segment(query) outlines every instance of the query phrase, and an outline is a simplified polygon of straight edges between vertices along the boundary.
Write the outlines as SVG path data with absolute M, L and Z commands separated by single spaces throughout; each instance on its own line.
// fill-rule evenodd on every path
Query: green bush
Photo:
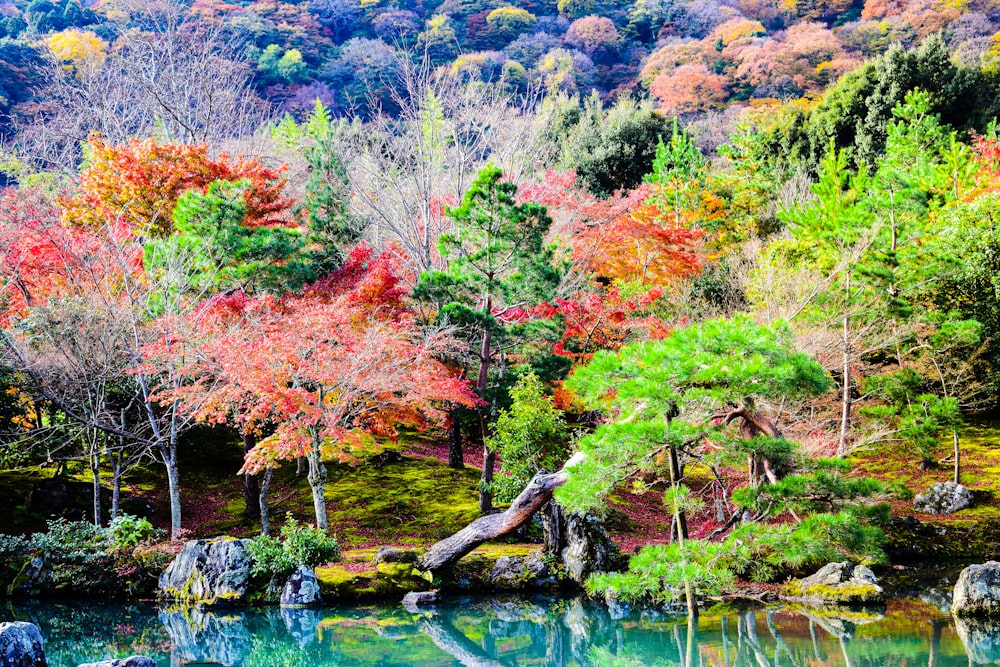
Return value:
M 148 544 L 164 536 L 165 532 L 161 530 L 156 530 L 147 519 L 133 516 L 128 514 L 122 514 L 113 520 L 108 529 L 115 550 L 121 552 L 133 550 L 141 544 Z
M 153 590 L 157 577 L 171 556 L 155 550 L 153 543 L 161 534 L 147 520 L 128 515 L 121 515 L 108 527 L 99 527 L 85 521 L 68 521 L 61 518 L 48 521 L 47 531 L 33 534 L 29 538 L 0 536 L 0 557 L 6 563 L 22 567 L 26 555 L 39 551 L 44 554 L 46 566 L 30 587 L 36 591 L 51 594 L 73 594 L 119 596 L 148 594 Z
M 281 530 L 281 538 L 266 536 L 258 536 L 249 543 L 248 551 L 253 561 L 252 572 L 257 576 L 280 577 L 288 576 L 301 565 L 312 567 L 339 560 L 340 550 L 337 540 L 316 527 L 300 524 L 290 515 Z

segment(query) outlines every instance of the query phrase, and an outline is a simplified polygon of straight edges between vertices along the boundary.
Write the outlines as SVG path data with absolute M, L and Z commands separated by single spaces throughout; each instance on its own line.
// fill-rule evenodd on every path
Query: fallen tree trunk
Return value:
M 502 663 L 490 657 L 477 645 L 448 622 L 441 619 L 435 614 L 429 614 L 422 619 L 420 625 L 421 631 L 426 635 L 441 649 L 453 657 L 464 667 L 505 667 Z
M 417 566 L 420 570 L 435 572 L 450 567 L 482 543 L 511 533 L 527 522 L 543 506 L 551 499 L 555 490 L 567 481 L 568 469 L 582 461 L 585 455 L 578 452 L 566 462 L 561 470 L 550 474 L 538 473 L 504 512 L 479 517 L 464 528 L 447 538 L 436 543 L 418 561 Z

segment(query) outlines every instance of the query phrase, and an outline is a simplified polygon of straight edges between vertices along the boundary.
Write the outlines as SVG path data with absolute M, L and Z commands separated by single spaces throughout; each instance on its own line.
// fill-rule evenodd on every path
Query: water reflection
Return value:
M 1000 663 L 1000 626 L 981 622 L 954 621 L 934 604 L 919 600 L 893 601 L 887 608 L 862 610 L 821 609 L 787 606 L 762 609 L 719 608 L 702 614 L 698 623 L 650 609 L 609 608 L 583 599 L 523 598 L 463 598 L 423 613 L 411 613 L 397 605 L 312 609 L 206 610 L 147 606 L 43 603 L 6 607 L 0 620 L 28 620 L 41 626 L 51 666 L 61 667 L 104 658 L 140 654 L 155 656 L 162 667 L 198 664 L 253 667 L 296 665 L 461 665 L 476 667 L 527 665 L 667 665 L 674 667 L 945 667 Z

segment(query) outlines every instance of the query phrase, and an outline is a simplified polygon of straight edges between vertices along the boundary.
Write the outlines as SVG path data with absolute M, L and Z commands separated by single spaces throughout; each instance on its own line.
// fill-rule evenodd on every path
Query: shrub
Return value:
M 141 544 L 148 544 L 164 536 L 165 532 L 161 530 L 156 530 L 147 519 L 133 516 L 128 514 L 122 514 L 113 520 L 108 528 L 114 549 L 119 552 L 131 551 Z
M 303 565 L 311 567 L 338 560 L 340 556 L 339 545 L 335 537 L 329 536 L 321 529 L 308 525 L 301 525 L 290 515 L 281 530 L 281 539 L 269 536 L 258 536 L 249 543 L 248 551 L 253 561 L 252 571 L 256 576 L 283 577 L 290 575 L 294 570 Z
M 46 566 L 31 587 L 47 593 L 96 595 L 147 594 L 153 590 L 157 578 L 172 556 L 158 551 L 152 544 L 161 534 L 147 520 L 128 515 L 122 515 L 115 519 L 109 527 L 103 528 L 84 521 L 68 521 L 61 518 L 49 521 L 47 531 L 33 534 L 30 538 L 0 537 L 0 556 L 6 563 L 23 563 L 24 555 L 38 551 L 44 552 Z

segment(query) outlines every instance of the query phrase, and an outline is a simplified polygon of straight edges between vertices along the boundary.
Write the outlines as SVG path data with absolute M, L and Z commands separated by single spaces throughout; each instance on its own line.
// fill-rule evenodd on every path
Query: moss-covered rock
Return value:
M 31 594 L 36 587 L 39 578 L 45 565 L 45 555 L 43 551 L 39 549 L 30 554 L 25 562 L 8 586 L 7 592 L 9 596 Z
M 877 603 L 884 601 L 884 593 L 870 569 L 862 565 L 853 566 L 847 561 L 827 564 L 814 574 L 803 579 L 793 581 L 786 585 L 784 591 L 785 595 L 794 599 L 812 602 L 841 604 L 846 605 L 861 605 Z
M 247 550 L 248 540 L 222 537 L 210 540 L 195 540 L 187 542 L 180 553 L 161 575 L 159 582 L 159 596 L 163 599 L 174 600 L 209 606 L 246 603 L 251 592 L 251 558 Z
M 972 565 L 962 570 L 955 585 L 952 597 L 952 611 L 956 616 L 965 617 L 981 617 L 1000 618 L 1000 562 L 990 561 L 985 563 Z

